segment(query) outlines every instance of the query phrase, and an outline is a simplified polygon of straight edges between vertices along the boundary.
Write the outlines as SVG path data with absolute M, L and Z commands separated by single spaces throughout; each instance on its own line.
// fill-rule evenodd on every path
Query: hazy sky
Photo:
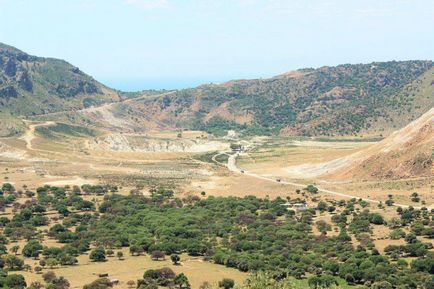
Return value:
M 267 77 L 298 68 L 377 61 L 420 59 L 434 59 L 434 0 L 209 0 L 0 0 L 0 41 L 35 55 L 55 57 L 65 59 L 109 86 L 125 90 L 136 90 L 150 88 L 178 88 L 192 86 L 202 83 L 217 82 L 237 78 L 248 78 Z

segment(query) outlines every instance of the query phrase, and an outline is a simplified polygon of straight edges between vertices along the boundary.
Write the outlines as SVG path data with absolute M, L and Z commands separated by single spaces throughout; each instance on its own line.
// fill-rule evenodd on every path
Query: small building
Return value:
M 287 202 L 281 205 L 287 207 L 288 210 L 291 209 L 297 212 L 300 212 L 305 210 L 308 209 L 308 205 L 305 203 L 293 203 Z
M 293 206 L 294 209 L 298 212 L 306 210 L 308 207 L 306 203 L 294 203 Z

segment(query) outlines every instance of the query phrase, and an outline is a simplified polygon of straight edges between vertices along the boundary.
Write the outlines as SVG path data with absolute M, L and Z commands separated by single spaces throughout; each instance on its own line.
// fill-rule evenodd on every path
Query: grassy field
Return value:
M 188 278 L 193 288 L 198 288 L 203 282 L 216 283 L 224 278 L 233 278 L 237 284 L 242 284 L 249 274 L 219 265 L 204 261 L 200 258 L 195 258 L 184 255 L 181 256 L 181 265 L 173 265 L 169 258 L 163 261 L 154 261 L 148 256 L 130 256 L 127 249 L 123 249 L 124 257 L 122 261 L 115 257 L 109 257 L 107 262 L 91 262 L 86 254 L 78 257 L 79 264 L 74 266 L 49 269 L 44 269 L 44 272 L 51 271 L 55 272 L 59 276 L 63 276 L 71 282 L 71 288 L 81 288 L 86 284 L 90 283 L 98 278 L 97 274 L 104 273 L 109 274 L 109 279 L 118 279 L 122 283 L 116 288 L 127 288 L 126 282 L 130 280 L 136 280 L 142 278 L 144 272 L 149 269 L 156 269 L 164 267 L 169 267 L 176 273 L 184 273 Z M 28 272 L 16 272 L 24 275 L 28 283 L 35 281 L 42 281 L 42 275 Z M 28 263 L 33 266 L 38 261 L 32 260 Z

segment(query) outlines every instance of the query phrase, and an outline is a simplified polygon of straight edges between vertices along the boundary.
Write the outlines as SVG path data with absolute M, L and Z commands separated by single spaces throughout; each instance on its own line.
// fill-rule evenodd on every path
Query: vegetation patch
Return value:
M 78 137 L 95 137 L 99 135 L 97 131 L 93 129 L 80 126 L 71 125 L 63 123 L 58 123 L 48 126 L 39 126 L 35 128 L 36 132 L 44 137 L 48 139 L 57 139 L 61 138 L 65 136 Z

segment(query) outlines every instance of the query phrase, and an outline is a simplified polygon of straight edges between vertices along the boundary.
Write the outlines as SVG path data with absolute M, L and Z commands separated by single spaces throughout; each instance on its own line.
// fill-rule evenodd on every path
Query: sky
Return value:
M 301 68 L 350 63 L 367 63 L 375 61 L 422 59 L 434 60 L 434 0 L 217 0 L 4 0 L 0 0 L 0 41 L 34 55 L 64 59 L 105 84 L 114 88 L 129 91 L 148 89 L 167 89 L 191 87 L 205 83 L 218 83 L 233 79 L 264 78 Z

